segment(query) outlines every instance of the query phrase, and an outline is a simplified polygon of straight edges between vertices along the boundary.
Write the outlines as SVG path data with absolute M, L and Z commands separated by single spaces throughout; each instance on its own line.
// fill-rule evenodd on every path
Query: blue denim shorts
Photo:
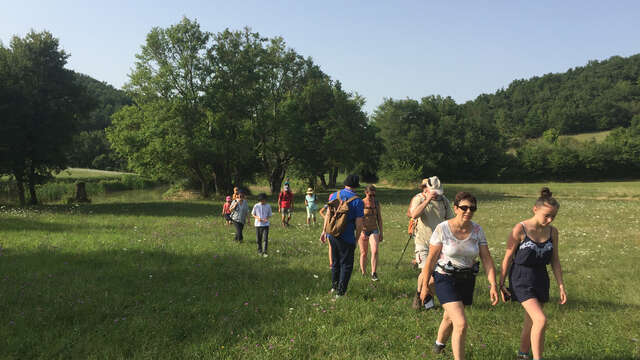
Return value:
M 460 301 L 465 305 L 472 305 L 473 299 L 473 295 L 475 284 L 475 276 L 471 276 L 467 278 L 457 278 L 452 275 L 446 275 L 435 271 L 433 274 L 435 281 L 435 286 L 436 294 L 441 305 L 452 301 L 453 302 Z
M 379 234 L 379 231 L 380 230 L 376 229 L 372 231 L 363 231 L 363 232 L 366 238 L 367 237 L 368 237 L 373 234 Z

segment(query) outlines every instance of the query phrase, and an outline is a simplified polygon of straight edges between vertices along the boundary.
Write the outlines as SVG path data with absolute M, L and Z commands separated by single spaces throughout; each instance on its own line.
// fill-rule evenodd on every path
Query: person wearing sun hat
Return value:
M 309 187 L 306 192 L 305 200 L 305 204 L 307 213 L 307 219 L 306 221 L 307 225 L 310 225 L 312 220 L 314 225 L 316 225 L 316 212 L 318 209 L 316 202 L 317 201 L 317 197 L 313 190 L 313 188 Z
M 421 183 L 421 192 L 413 197 L 410 207 L 410 214 L 412 218 L 417 220 L 414 236 L 415 252 L 415 261 L 420 269 L 424 267 L 426 259 L 428 255 L 428 244 L 434 229 L 440 222 L 456 217 L 449 201 L 444 195 L 443 188 L 440 180 L 436 175 L 428 178 L 423 179 Z M 424 305 L 427 309 L 433 306 L 432 294 L 430 293 L 425 304 L 421 304 L 419 297 L 422 280 L 420 275 L 417 282 L 417 291 L 413 303 L 413 307 L 418 309 Z M 432 281 L 429 282 L 431 287 Z

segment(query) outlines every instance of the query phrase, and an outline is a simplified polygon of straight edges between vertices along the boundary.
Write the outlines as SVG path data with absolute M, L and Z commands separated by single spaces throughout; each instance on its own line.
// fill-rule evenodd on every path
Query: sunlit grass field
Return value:
M 409 264 L 414 249 L 411 243 L 398 269 L 393 268 L 407 240 L 405 211 L 414 189 L 379 189 L 378 194 L 383 207 L 386 240 L 382 243 L 378 283 L 359 275 L 357 260 L 347 296 L 334 301 L 328 293 L 330 281 L 326 246 L 317 241 L 320 229 L 304 225 L 304 208 L 299 195 L 291 227 L 283 230 L 273 218 L 268 258 L 257 257 L 254 227 L 246 226 L 244 244 L 233 243 L 233 227 L 226 227 L 219 215 L 222 201 L 162 202 L 160 192 L 140 191 L 94 199 L 90 205 L 48 205 L 25 209 L 5 205 L 0 208 L 0 358 L 16 359 L 125 358 L 320 359 L 450 359 L 450 352 L 436 358 L 430 352 L 443 311 L 417 312 L 410 307 L 417 274 Z M 549 318 L 545 359 L 640 359 L 640 182 L 549 184 L 562 205 L 555 223 L 560 232 L 560 253 L 568 296 L 567 305 L 557 305 L 557 288 L 552 276 L 551 302 L 544 308 Z M 479 276 L 473 306 L 467 309 L 470 326 L 466 346 L 469 359 L 515 359 L 523 314 L 520 305 L 511 303 L 490 307 L 486 276 Z M 459 190 L 470 190 L 479 196 L 479 209 L 474 219 L 485 229 L 495 263 L 500 264 L 509 230 L 517 222 L 528 217 L 540 184 L 496 185 L 444 185 L 450 199 Z

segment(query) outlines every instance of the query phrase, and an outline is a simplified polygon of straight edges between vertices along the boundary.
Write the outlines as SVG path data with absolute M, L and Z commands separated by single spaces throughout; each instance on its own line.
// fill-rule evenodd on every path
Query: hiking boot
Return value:
M 371 276 L 371 280 L 374 281 L 378 281 L 379 279 L 376 272 L 374 272 Z
M 435 354 L 441 354 L 443 351 L 445 347 L 445 345 L 442 345 L 435 343 L 432 349 L 432 352 Z

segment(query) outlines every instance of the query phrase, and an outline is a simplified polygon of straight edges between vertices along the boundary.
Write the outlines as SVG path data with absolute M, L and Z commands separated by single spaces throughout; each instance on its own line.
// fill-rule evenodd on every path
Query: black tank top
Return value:
M 540 243 L 535 242 L 527 235 L 525 227 L 523 223 L 521 223 L 525 234 L 525 238 L 516 249 L 516 253 L 514 257 L 514 263 L 520 265 L 532 267 L 545 266 L 551 262 L 553 251 L 553 244 L 551 234 L 547 241 Z

